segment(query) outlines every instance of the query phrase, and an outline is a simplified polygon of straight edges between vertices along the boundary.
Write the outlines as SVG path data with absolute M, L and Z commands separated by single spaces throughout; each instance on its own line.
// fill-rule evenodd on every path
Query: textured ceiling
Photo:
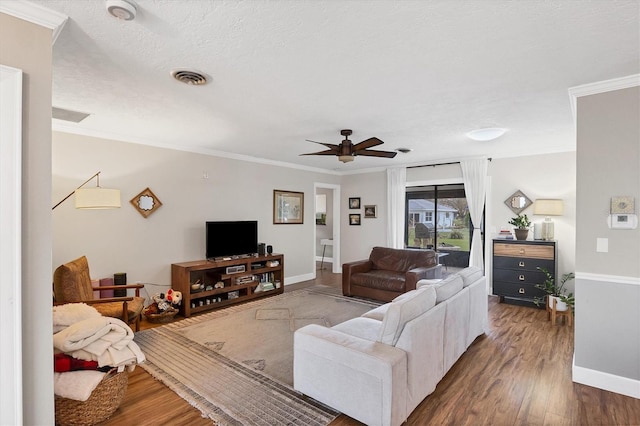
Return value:
M 54 119 L 54 129 L 164 147 L 235 156 L 247 156 L 329 170 L 346 171 L 393 165 L 433 162 L 476 156 L 504 157 L 575 150 L 575 136 L 567 88 L 640 73 L 640 1 L 257 1 L 137 0 L 137 19 L 123 22 L 107 14 L 104 0 L 46 0 L 32 2 L 66 14 L 70 18 L 54 46 L 53 105 L 92 114 L 79 124 Z M 334 157 L 299 156 L 323 148 L 304 139 L 339 144 L 343 128 L 353 129 L 353 143 L 376 135 L 386 143 L 377 149 L 413 148 L 410 154 L 398 154 L 394 160 L 362 157 L 343 165 Z M 182 67 L 195 68 L 211 77 L 205 86 L 190 86 L 171 79 L 170 70 Z M 506 127 L 509 132 L 493 142 L 473 142 L 464 133 L 480 127 Z

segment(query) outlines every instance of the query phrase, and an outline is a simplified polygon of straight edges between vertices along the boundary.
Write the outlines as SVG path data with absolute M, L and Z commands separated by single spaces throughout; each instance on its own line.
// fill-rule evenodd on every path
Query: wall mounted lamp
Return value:
M 564 212 L 563 204 L 563 200 L 559 199 L 536 199 L 534 205 L 534 215 L 542 215 L 546 216 L 544 221 L 542 223 L 541 238 L 544 240 L 553 240 L 554 236 L 554 222 L 552 221 L 550 216 L 562 216 Z
M 59 202 L 52 207 L 52 211 L 75 193 L 75 205 L 76 209 L 108 209 L 119 208 L 121 207 L 120 198 L 120 190 L 116 189 L 108 189 L 100 187 L 99 182 L 99 176 L 101 172 L 97 172 Z M 97 184 L 95 188 L 82 188 L 94 178 L 97 178 Z

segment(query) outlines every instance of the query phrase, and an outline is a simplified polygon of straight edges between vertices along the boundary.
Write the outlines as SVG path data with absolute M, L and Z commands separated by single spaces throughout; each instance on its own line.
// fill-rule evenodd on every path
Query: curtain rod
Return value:
M 445 165 L 460 164 L 460 161 L 455 161 L 453 162 L 439 163 L 433 164 L 429 164 L 413 166 L 408 166 L 407 169 L 415 168 L 430 167 L 440 166 Z M 489 156 L 488 161 L 491 162 L 492 160 L 491 156 L 490 158 Z

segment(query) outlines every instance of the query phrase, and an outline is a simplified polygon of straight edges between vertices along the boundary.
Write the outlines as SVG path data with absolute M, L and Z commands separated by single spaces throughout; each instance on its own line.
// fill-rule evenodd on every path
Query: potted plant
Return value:
M 534 302 L 538 307 L 544 301 L 552 307 L 552 298 L 556 298 L 556 311 L 565 311 L 570 307 L 572 313 L 574 312 L 575 300 L 573 293 L 567 293 L 567 289 L 565 287 L 567 282 L 575 278 L 575 274 L 572 272 L 563 274 L 559 284 L 556 281 L 552 274 L 545 268 L 538 267 L 538 269 L 545 274 L 545 281 L 541 284 L 536 284 L 535 287 L 546 292 L 547 296 L 543 298 L 537 297 L 534 298 Z
M 531 221 L 529 219 L 526 214 L 518 214 L 517 216 L 511 219 L 508 223 L 515 226 L 515 232 L 517 240 L 526 240 L 529 232 L 529 226 L 531 225 Z

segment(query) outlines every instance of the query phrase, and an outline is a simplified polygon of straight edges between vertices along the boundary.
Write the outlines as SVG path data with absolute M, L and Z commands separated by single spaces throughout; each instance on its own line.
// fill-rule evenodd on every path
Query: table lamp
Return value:
M 563 201 L 560 199 L 536 199 L 534 205 L 534 215 L 542 215 L 546 216 L 544 221 L 542 223 L 542 229 L 541 236 L 543 240 L 553 240 L 554 236 L 554 223 L 550 216 L 563 216 Z

